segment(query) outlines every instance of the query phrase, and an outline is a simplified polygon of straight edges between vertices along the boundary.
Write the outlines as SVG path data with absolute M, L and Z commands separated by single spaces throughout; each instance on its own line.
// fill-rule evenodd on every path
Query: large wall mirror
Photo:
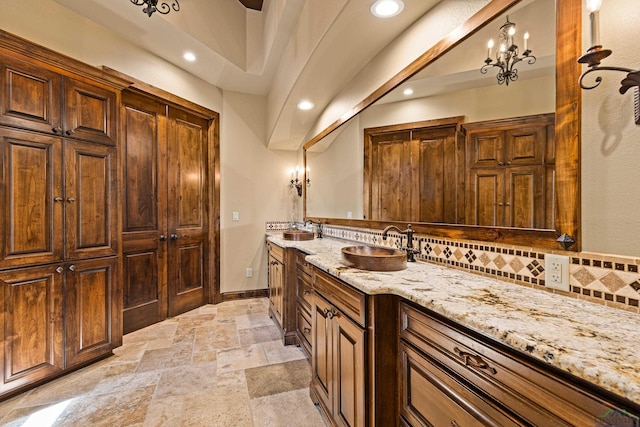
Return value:
M 332 224 L 378 228 L 385 224 L 410 222 L 420 232 L 444 237 L 464 238 L 555 249 L 563 249 L 557 239 L 565 234 L 575 241 L 568 249 L 579 250 L 579 91 L 576 83 L 580 70 L 576 60 L 580 53 L 581 0 L 493 0 L 465 23 L 468 33 L 456 40 L 446 38 L 371 96 L 369 100 L 357 107 L 358 113 L 348 120 L 335 123 L 305 145 L 305 162 L 314 180 L 305 195 L 305 218 Z M 498 84 L 496 67 L 490 67 L 485 75 L 479 71 L 488 55 L 487 42 L 491 39 L 497 42 L 491 53 L 495 59 L 499 30 L 508 17 L 516 26 L 515 43 L 524 51 L 523 33 L 530 33 L 527 43 L 537 61 L 524 60 L 517 64 L 518 79 L 507 84 Z M 498 145 L 507 151 L 509 143 L 489 144 L 476 142 L 489 135 L 511 142 L 512 149 L 537 158 L 541 167 L 531 167 L 497 159 L 504 182 L 497 184 L 486 163 L 477 162 L 478 152 L 493 155 Z M 520 197 L 500 196 L 486 189 L 494 185 L 506 194 L 520 185 L 527 188 Z M 425 174 L 416 173 L 415 163 L 418 156 L 432 162 Z M 477 207 L 484 199 L 490 199 L 491 208 Z M 406 168 L 401 165 L 407 158 L 414 165 Z M 386 171 L 397 167 L 404 172 L 398 174 Z M 412 167 L 414 176 L 406 178 Z M 535 204 L 537 214 L 529 212 Z M 417 141 L 427 141 L 420 145 L 412 146 Z M 529 150 L 534 144 L 542 148 Z

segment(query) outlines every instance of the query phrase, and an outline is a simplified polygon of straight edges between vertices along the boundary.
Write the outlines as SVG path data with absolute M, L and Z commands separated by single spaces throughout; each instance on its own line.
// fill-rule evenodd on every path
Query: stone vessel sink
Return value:
M 407 260 L 406 254 L 398 249 L 364 246 L 350 246 L 342 248 L 342 259 L 343 263 L 350 267 L 372 271 L 396 271 L 405 269 Z
M 310 240 L 314 239 L 314 233 L 310 231 L 291 229 L 293 230 L 287 230 L 283 232 L 283 239 L 287 240 L 302 241 Z

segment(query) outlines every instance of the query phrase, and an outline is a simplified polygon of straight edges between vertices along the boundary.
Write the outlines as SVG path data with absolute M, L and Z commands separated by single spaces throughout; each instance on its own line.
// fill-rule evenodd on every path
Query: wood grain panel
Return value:
M 67 141 L 65 145 L 66 239 L 66 258 L 85 258 L 114 255 L 118 253 L 116 202 L 117 181 L 116 158 L 116 152 L 115 148 L 75 141 Z
M 0 273 L 0 305 L 3 314 L 0 318 L 0 328 L 2 332 L 3 384 L 0 391 L 7 391 L 44 378 L 63 369 L 62 336 L 62 311 L 63 275 L 55 270 L 61 264 L 13 270 Z
M 333 399 L 332 382 L 334 365 L 332 360 L 333 354 L 333 340 L 332 321 L 326 315 L 332 307 L 321 297 L 315 294 L 312 312 L 312 340 L 311 345 L 313 350 L 312 355 L 312 386 L 315 393 L 329 413 L 333 412 Z
M 503 203 L 504 193 L 504 171 L 497 168 L 489 168 L 487 169 L 474 169 L 470 171 L 468 183 L 470 184 L 467 190 L 467 224 L 489 226 L 494 226 L 502 223 L 503 213 L 503 209 L 498 204 Z
M 177 119 L 176 123 L 177 143 L 175 161 L 179 163 L 177 189 L 177 221 L 178 227 L 202 227 L 204 218 L 203 211 L 203 193 L 205 157 L 203 151 L 207 149 L 203 145 L 202 126 Z
M 3 202 L 0 233 L 2 244 L 0 248 L 0 267 L 6 267 L 57 261 L 61 260 L 63 255 L 63 240 L 62 231 L 63 209 L 62 173 L 61 169 L 62 157 L 62 141 L 58 138 L 16 130 L 0 129 L 0 143 L 2 156 L 0 163 L 4 185 L 0 186 L 0 198 Z
M 528 128 L 527 127 L 509 130 L 505 131 L 505 163 L 508 165 L 542 165 L 547 144 L 547 126 L 541 125 Z
M 371 197 L 370 218 L 377 220 L 398 220 L 410 217 L 411 213 L 411 176 L 410 172 L 411 162 L 410 140 L 411 136 L 410 132 L 399 132 L 374 136 L 371 141 L 372 146 L 371 153 L 372 167 L 370 171 L 371 177 Z
M 54 128 L 59 127 L 61 133 L 61 100 L 62 80 L 61 76 L 51 71 L 33 64 L 0 54 L 0 101 L 0 123 L 39 131 L 51 134 L 54 133 Z
M 334 339 L 334 361 L 335 365 L 333 369 L 334 374 L 333 381 L 335 382 L 334 419 L 338 421 L 338 425 L 349 426 L 365 426 L 366 422 L 365 391 L 365 330 L 339 312 L 333 319 Z
M 545 224 L 545 170 L 544 166 L 524 166 L 520 167 L 506 168 L 506 178 L 508 191 L 505 206 L 505 224 L 511 227 L 528 228 L 542 228 Z
M 159 297 L 157 284 L 159 279 L 158 274 L 158 255 L 156 251 L 145 251 L 147 252 L 129 253 L 124 256 L 123 264 L 124 276 L 125 280 L 124 285 L 124 308 L 125 310 L 152 303 L 157 303 Z
M 66 315 L 65 319 L 66 337 L 66 367 L 92 360 L 111 351 L 115 346 L 115 338 L 118 333 L 116 326 L 112 322 L 113 305 L 116 304 L 116 278 L 117 258 L 106 258 L 88 261 L 82 261 L 68 265 L 67 272 L 65 298 L 66 296 Z
M 65 135 L 90 141 L 110 145 L 117 145 L 116 109 L 117 105 L 115 92 L 105 88 L 96 86 L 77 80 L 65 78 L 64 82 L 65 92 Z

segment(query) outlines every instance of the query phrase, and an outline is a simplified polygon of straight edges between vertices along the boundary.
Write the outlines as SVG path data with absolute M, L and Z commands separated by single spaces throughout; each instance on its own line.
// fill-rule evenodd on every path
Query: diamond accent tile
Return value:
M 534 259 L 531 263 L 527 265 L 527 267 L 532 274 L 532 275 L 537 277 L 538 276 L 544 272 L 544 268 L 541 263 Z
M 458 259 L 458 261 L 464 256 L 462 252 L 462 251 L 459 250 L 461 249 L 456 249 L 456 250 L 453 254 L 457 261 Z
M 482 253 L 480 257 L 479 258 L 482 263 L 485 267 L 492 261 L 486 253 Z
M 586 268 L 580 268 L 578 271 L 573 274 L 573 276 L 581 285 L 585 287 L 587 286 L 596 280 L 596 276 L 595 278 Z
M 464 255 L 469 263 L 473 263 L 477 258 L 473 251 L 471 250 Z
M 444 251 L 444 254 L 447 259 L 451 258 L 452 252 L 449 247 L 446 247 Z
M 519 258 L 514 258 L 509 264 L 512 269 L 517 273 L 523 269 L 524 268 L 525 268 L 524 264 L 521 262 Z
M 493 261 L 493 262 L 499 269 L 503 269 L 505 265 L 507 265 L 506 261 L 504 259 L 501 255 L 498 255 Z
M 621 289 L 626 285 L 625 281 L 620 278 L 616 273 L 610 271 L 610 273 L 600 278 L 600 282 L 604 284 L 610 291 L 610 292 L 615 293 Z
M 436 245 L 433 250 L 433 252 L 437 255 L 435 256 L 440 256 L 441 253 L 442 255 L 442 251 L 439 245 Z

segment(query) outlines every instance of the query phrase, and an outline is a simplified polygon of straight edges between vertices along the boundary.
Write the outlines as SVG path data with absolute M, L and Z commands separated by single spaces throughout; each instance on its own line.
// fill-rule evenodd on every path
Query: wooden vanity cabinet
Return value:
M 365 295 L 315 268 L 312 313 L 312 372 L 311 391 L 312 399 L 319 403 L 329 418 L 338 426 L 364 426 L 367 422 L 367 377 L 368 367 L 366 363 L 366 302 Z
M 269 316 L 274 319 L 281 332 L 284 345 L 292 345 L 298 342 L 297 332 L 296 293 L 296 258 L 297 250 L 294 248 L 283 248 L 271 242 L 267 242 L 268 262 L 269 309 Z
M 283 324 L 283 299 L 284 277 L 284 249 L 274 244 L 268 244 L 268 276 L 269 298 L 269 310 L 270 316 L 276 320 L 282 329 Z
M 621 414 L 627 410 L 629 425 L 638 425 L 637 405 L 622 400 L 580 380 L 546 365 L 437 315 L 401 302 L 400 307 L 400 389 L 399 402 L 401 423 L 415 426 L 520 425 L 551 426 L 578 426 L 597 425 L 598 419 L 605 423 L 607 414 Z

